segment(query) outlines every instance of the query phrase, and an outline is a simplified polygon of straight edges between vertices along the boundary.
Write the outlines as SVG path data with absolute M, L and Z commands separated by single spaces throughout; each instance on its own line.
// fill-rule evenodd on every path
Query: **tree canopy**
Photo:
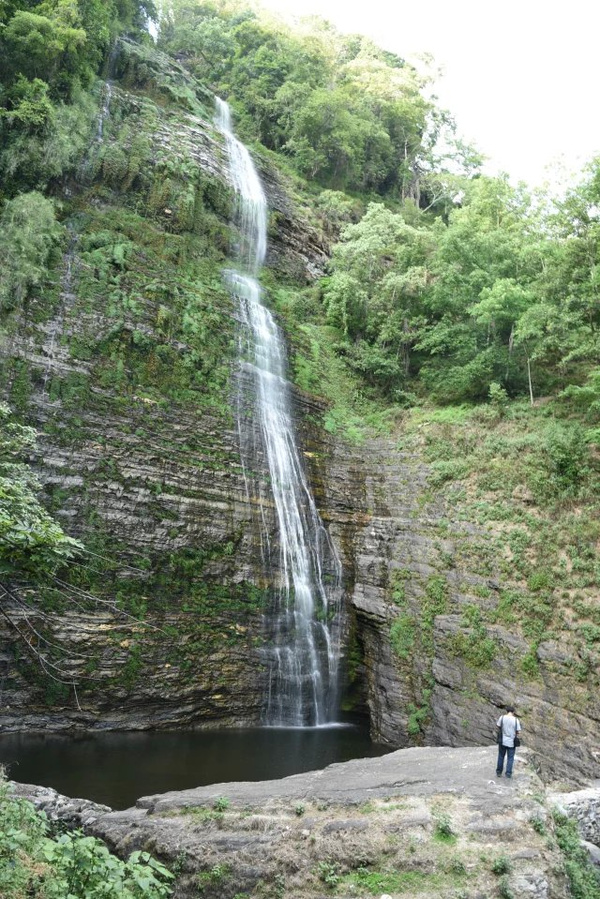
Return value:
M 10 196 L 23 189 L 45 188 L 52 179 L 62 174 L 82 150 L 89 124 L 84 113 L 77 119 L 68 109 L 86 104 L 81 90 L 89 87 L 102 68 L 114 38 L 120 33 L 143 28 L 148 16 L 155 14 L 152 0 L 1 0 L 0 5 L 0 155 L 0 202 L 3 194 Z
M 391 210 L 373 203 L 359 223 L 347 225 L 332 253 L 331 274 L 323 284 L 323 301 L 328 320 L 340 330 L 340 351 L 372 382 L 391 397 L 410 382 L 417 383 L 434 398 L 446 402 L 487 399 L 491 384 L 499 384 L 510 394 L 547 392 L 565 385 L 599 362 L 598 325 L 598 237 L 597 191 L 599 162 L 590 164 L 586 180 L 547 216 L 522 187 L 513 189 L 506 178 L 464 179 L 459 202 L 443 217 Z
M 301 174 L 331 189 L 368 192 L 394 197 L 416 196 L 422 175 L 428 170 L 431 151 L 430 138 L 443 119 L 451 131 L 451 120 L 443 115 L 425 95 L 425 79 L 403 59 L 378 48 L 370 40 L 359 35 L 342 35 L 323 19 L 308 18 L 295 30 L 234 0 L 211 0 L 194 4 L 181 0 L 174 0 L 173 13 L 162 25 L 160 46 L 184 60 L 191 71 L 217 93 L 231 100 L 246 136 L 260 140 L 268 148 L 288 156 Z

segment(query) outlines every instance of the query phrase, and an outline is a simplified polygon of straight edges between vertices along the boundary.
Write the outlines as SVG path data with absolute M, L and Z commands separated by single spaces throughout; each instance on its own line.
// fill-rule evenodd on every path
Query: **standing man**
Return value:
M 499 718 L 497 722 L 497 727 L 498 757 L 496 769 L 496 776 L 502 776 L 505 756 L 507 757 L 506 770 L 506 777 L 511 779 L 512 775 L 514 758 L 516 745 L 521 732 L 521 724 L 519 720 L 515 715 L 514 707 L 507 706 L 506 713 Z

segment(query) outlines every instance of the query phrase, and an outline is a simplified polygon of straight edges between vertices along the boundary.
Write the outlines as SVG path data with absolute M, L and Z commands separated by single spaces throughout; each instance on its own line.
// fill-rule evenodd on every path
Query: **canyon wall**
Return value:
M 174 102 L 174 84 L 196 90 L 183 71 L 156 53 L 146 60 L 142 84 L 137 48 L 124 43 L 117 61 L 101 142 L 92 133 L 89 156 L 78 176 L 62 186 L 70 235 L 56 269 L 56 289 L 36 296 L 4 325 L 2 393 L 40 432 L 39 453 L 32 459 L 50 507 L 69 533 L 82 539 L 88 551 L 70 570 L 62 588 L 55 582 L 29 596 L 34 613 L 5 602 L 8 615 L 0 624 L 0 727 L 5 730 L 246 725 L 260 721 L 264 680 L 261 650 L 271 588 L 262 571 L 258 513 L 276 542 L 274 509 L 251 507 L 241 470 L 234 414 L 235 315 L 219 277 L 230 242 L 231 191 L 220 138 L 210 122 L 210 97 L 197 94 L 189 110 Z M 505 702 L 515 703 L 524 724 L 524 742 L 536 749 L 547 774 L 568 781 L 594 776 L 600 742 L 600 713 L 596 656 L 583 668 L 569 631 L 531 646 L 518 624 L 490 623 L 508 581 L 497 563 L 497 533 L 464 518 L 432 484 L 422 447 L 386 437 L 353 444 L 323 428 L 324 401 L 298 389 L 295 394 L 298 435 L 320 512 L 342 556 L 349 621 L 346 708 L 369 716 L 373 739 L 397 748 L 412 744 L 489 745 Z M 271 208 L 268 265 L 270 276 L 300 287 L 324 271 L 327 244 L 290 198 L 291 190 L 264 158 L 257 159 Z M 25 652 L 16 628 L 31 622 L 62 648 L 61 665 L 78 684 L 77 690 L 52 678 Z M 28 584 L 14 583 L 16 592 L 27 593 Z

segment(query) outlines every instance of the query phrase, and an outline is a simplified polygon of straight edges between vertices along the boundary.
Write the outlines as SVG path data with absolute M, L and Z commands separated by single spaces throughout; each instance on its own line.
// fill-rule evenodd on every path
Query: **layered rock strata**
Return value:
M 276 542 L 275 515 L 267 503 L 258 511 L 248 502 L 227 387 L 202 391 L 211 374 L 182 332 L 172 333 L 178 293 L 154 267 L 153 254 L 166 246 L 179 268 L 206 252 L 208 238 L 228 244 L 227 223 L 231 201 L 222 147 L 207 115 L 160 107 L 124 83 L 113 87 L 110 114 L 147 136 L 148 171 L 157 175 L 150 188 L 141 174 L 125 173 L 136 187 L 135 198 L 115 186 L 119 147 L 116 132 L 108 155 L 96 167 L 96 182 L 68 187 L 82 192 L 70 223 L 74 232 L 61 269 L 62 289 L 53 304 L 35 297 L 1 346 L 7 375 L 3 389 L 42 432 L 40 455 L 33 460 L 54 510 L 71 534 L 81 537 L 91 551 L 67 591 L 73 600 L 77 588 L 119 605 L 127 614 L 115 615 L 108 606 L 81 610 L 54 589 L 38 596 L 39 623 L 64 646 L 69 676 L 80 683 L 77 693 L 46 678 L 35 664 L 26 664 L 17 636 L 3 618 L 0 628 L 0 725 L 6 729 L 212 726 L 256 723 L 260 717 L 264 684 L 260 651 L 270 586 L 261 568 L 261 544 L 254 524 L 259 513 Z M 487 549 L 489 532 L 458 517 L 431 485 L 422 451 L 400 451 L 395 441 L 380 438 L 353 447 L 320 427 L 325 404 L 297 390 L 295 398 L 299 437 L 319 509 L 343 558 L 345 595 L 353 623 L 350 669 L 353 707 L 369 714 L 373 738 L 394 747 L 410 744 L 487 745 L 505 701 L 515 702 L 524 724 L 524 742 L 535 749 L 546 773 L 567 780 L 586 779 L 597 772 L 600 722 L 597 657 L 590 651 L 587 668 L 576 669 L 570 640 L 543 640 L 533 651 L 516 626 L 484 625 L 472 615 L 473 607 L 494 611 L 503 584 Z M 303 283 L 324 268 L 325 247 L 313 227 L 296 215 L 279 176 L 259 162 L 273 211 L 270 266 Z M 209 283 L 198 294 L 225 337 L 223 352 L 232 366 L 235 323 L 225 292 Z M 195 378 L 193 393 L 159 395 L 157 370 L 166 381 L 183 359 Z M 109 238 L 76 233 L 86 215 L 107 221 L 119 210 L 122 230 Z M 184 228 L 187 171 L 200 172 L 189 235 L 171 250 L 169 242 Z M 135 228 L 151 230 L 153 242 L 132 251 Z M 140 224 L 126 204 L 155 212 Z M 177 203 L 162 206 L 162 189 L 167 182 Z M 526 676 L 522 661 L 530 656 L 533 674 Z M 16 624 L 25 613 L 9 609 Z M 137 369 L 147 381 L 135 383 Z
M 404 453 L 392 440 L 376 440 L 350 450 L 339 443 L 332 447 L 333 461 L 328 468 L 325 504 L 333 535 L 344 548 L 353 583 L 351 601 L 356 617 L 373 739 L 396 746 L 414 742 L 432 745 L 481 745 L 495 738 L 496 722 L 508 703 L 515 704 L 522 720 L 524 744 L 535 749 L 545 774 L 571 783 L 597 775 L 600 758 L 600 708 L 596 669 L 581 678 L 573 674 L 577 653 L 565 631 L 562 642 L 547 639 L 537 646 L 535 676 L 527 676 L 522 663 L 531 653 L 531 646 L 516 627 L 465 621 L 465 611 L 477 608 L 493 612 L 500 600 L 500 590 L 508 585 L 495 570 L 489 530 L 458 518 L 445 500 L 429 487 L 429 468 L 418 453 Z

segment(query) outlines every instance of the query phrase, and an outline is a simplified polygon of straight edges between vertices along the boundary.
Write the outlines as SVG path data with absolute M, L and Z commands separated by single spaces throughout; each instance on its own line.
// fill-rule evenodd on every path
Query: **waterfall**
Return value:
M 108 80 L 103 84 L 102 97 L 102 108 L 98 120 L 96 139 L 98 143 L 102 143 L 104 134 L 104 123 L 110 112 L 110 105 L 112 97 L 112 83 Z
M 68 222 L 67 227 L 70 236 L 68 246 L 63 257 L 63 271 L 60 284 L 60 302 L 55 316 L 49 322 L 45 330 L 47 334 L 41 350 L 46 357 L 42 386 L 42 401 L 47 405 L 55 406 L 60 404 L 59 399 L 50 404 L 49 397 L 48 384 L 52 373 L 58 366 L 60 369 L 61 352 L 56 352 L 56 337 L 63 332 L 65 311 L 73 304 L 76 298 L 73 289 L 73 266 L 78 238 L 73 232 L 73 225 Z
M 341 563 L 316 508 L 296 443 L 292 411 L 290 386 L 286 376 L 286 352 L 282 334 L 271 313 L 263 303 L 262 291 L 257 279 L 267 250 L 267 206 L 264 191 L 248 150 L 233 134 L 228 104 L 217 98 L 216 125 L 224 135 L 236 198 L 235 222 L 238 232 L 236 269 L 226 273 L 229 288 L 238 305 L 240 365 L 238 379 L 238 429 L 246 488 L 252 504 L 260 510 L 263 559 L 274 591 L 273 606 L 266 625 L 268 640 L 264 655 L 268 679 L 263 723 L 274 726 L 317 726 L 335 722 L 339 704 L 339 675 L 343 621 L 341 594 Z M 274 506 L 278 530 L 272 546 L 266 524 L 266 510 Z

